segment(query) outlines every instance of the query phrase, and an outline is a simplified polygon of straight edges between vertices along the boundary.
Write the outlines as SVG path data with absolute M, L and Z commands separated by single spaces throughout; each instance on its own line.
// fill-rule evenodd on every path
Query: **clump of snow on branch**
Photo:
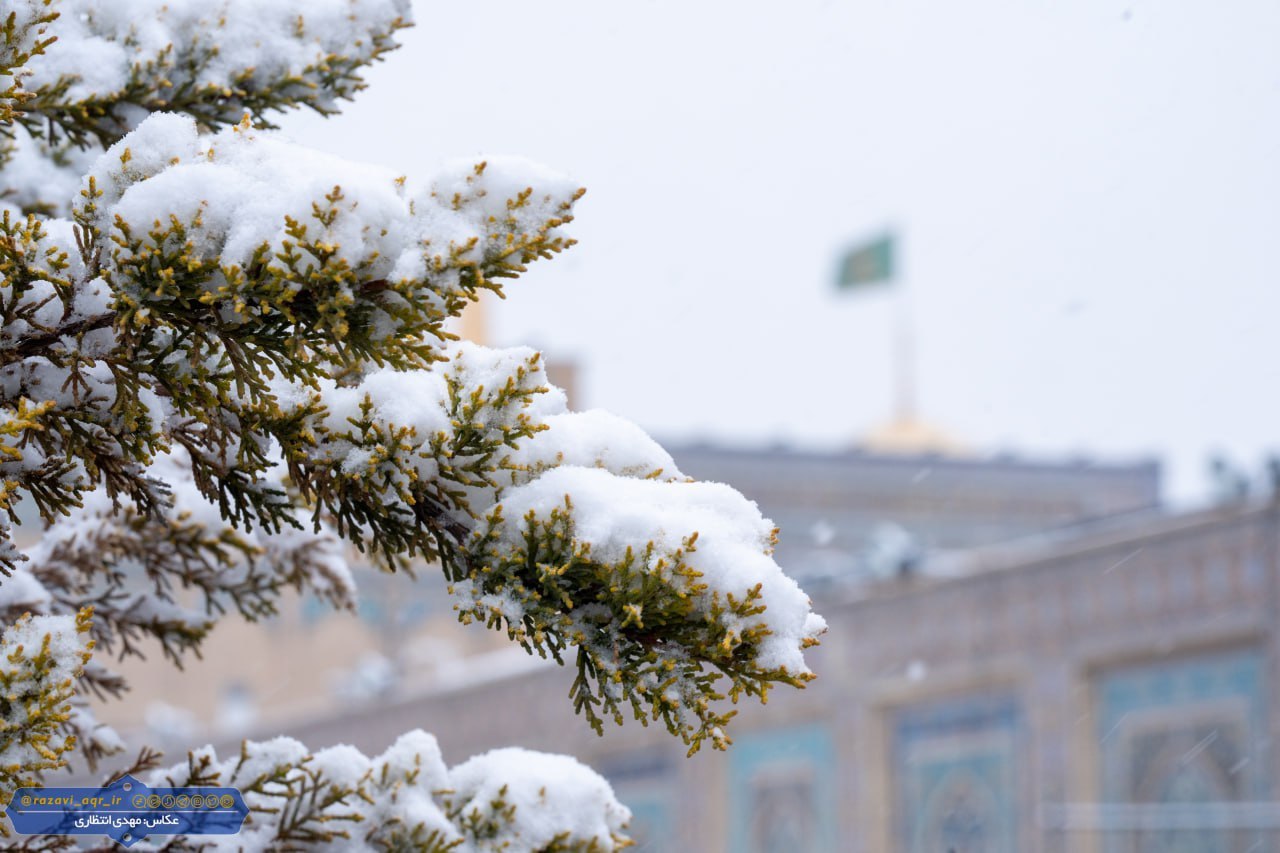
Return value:
M 109 100 L 126 95 L 139 85 L 137 69 L 168 78 L 161 91 L 187 86 L 198 92 L 245 88 L 257 91 L 280 86 L 282 80 L 300 90 L 320 75 L 335 57 L 376 48 L 369 31 L 383 32 L 408 14 L 409 0 L 309 0 L 304 5 L 290 0 L 224 0 L 214 3 L 173 0 L 57 0 L 53 7 L 61 13 L 57 24 L 58 40 L 30 64 L 29 89 L 66 85 L 60 96 L 68 101 Z M 331 87 L 314 87 L 312 106 L 330 109 L 338 96 Z
M 287 223 L 288 218 L 324 232 L 325 241 L 348 264 L 378 278 L 430 278 L 442 256 L 455 249 L 477 261 L 504 249 L 509 234 L 537 228 L 577 195 L 577 184 L 520 158 L 488 158 L 480 169 L 474 161 L 461 161 L 446 168 L 421 190 L 407 188 L 405 179 L 384 168 L 357 164 L 242 125 L 210 135 L 201 134 L 191 117 L 159 112 L 103 154 L 89 172 L 100 194 L 87 218 L 106 234 L 118 223 L 143 230 L 174 217 L 181 221 L 201 220 L 191 234 L 194 252 L 229 266 L 244 266 L 265 246 L 269 254 L 279 253 L 292 238 Z M 325 223 L 314 206 L 339 186 L 347 215 Z M 529 187 L 539 188 L 509 222 L 508 202 Z M 553 226 L 547 235 L 560 236 Z
M 558 467 L 527 484 L 509 491 L 501 501 L 502 516 L 509 521 L 501 526 L 499 539 L 510 547 L 518 547 L 533 522 L 546 519 L 572 501 L 575 540 L 589 547 L 592 557 L 603 562 L 620 562 L 652 543 L 659 555 L 676 552 L 696 535 L 696 547 L 689 549 L 685 561 L 697 573 L 689 591 L 702 606 L 694 618 L 713 619 L 712 605 L 731 596 L 744 599 L 753 588 L 760 586 L 761 613 L 744 621 L 726 612 L 727 627 L 739 634 L 752 627 L 768 629 L 755 654 L 757 663 L 764 669 L 785 669 L 794 674 L 809 673 L 802 654 L 804 640 L 818 637 L 826 628 L 825 621 L 810 611 L 810 601 L 793 579 L 786 576 L 770 556 L 775 527 L 759 513 L 758 506 L 727 485 L 709 482 L 668 482 L 615 476 L 602 468 Z
M 267 742 L 245 742 L 239 754 L 220 759 L 209 746 L 191 753 L 187 762 L 152 774 L 148 783 L 154 786 L 227 785 L 239 787 L 251 812 L 238 836 L 201 838 L 210 850 L 266 849 L 271 846 L 317 848 L 355 852 L 395 849 L 464 853 L 545 849 L 614 851 L 626 846 L 623 833 L 631 813 L 616 798 L 607 781 L 572 758 L 517 749 L 494 750 L 448 770 L 434 737 L 417 729 L 402 735 L 381 755 L 370 758 L 343 744 L 310 753 L 300 742 L 283 736 Z M 279 804 L 289 799 L 300 803 L 297 809 L 282 811 Z
M 603 851 L 612 850 L 630 817 L 630 811 L 616 800 L 610 784 L 603 778 L 571 757 L 535 752 L 519 748 L 503 748 L 474 757 L 450 771 L 450 792 L 445 799 L 450 813 L 468 830 L 475 850 L 543 850 L 557 844 L 570 849 L 574 844 L 593 845 Z M 477 830 L 490 825 L 498 827 L 492 835 Z
M 64 214 L 87 162 L 156 111 L 186 112 L 206 130 L 237 123 L 247 111 L 258 124 L 269 124 L 271 114 L 304 106 L 327 115 L 365 86 L 361 71 L 395 48 L 394 33 L 410 24 L 410 0 L 316 0 L 300 5 L 292 0 L 222 0 L 213 4 L 197 0 L 5 0 L 3 10 L 13 23 L 0 44 L 0 70 L 9 70 L 10 86 L 0 93 L 0 119 L 14 122 L 0 144 L 0 181 L 5 189 L 0 202 L 27 211 Z
M 451 164 L 423 188 L 410 189 L 402 178 L 384 169 L 356 164 L 241 126 L 202 136 L 192 118 L 175 114 L 155 114 L 98 159 L 86 179 L 76 217 L 112 237 L 111 257 L 115 267 L 128 270 L 172 239 L 181 239 L 187 263 L 213 262 L 221 266 L 205 286 L 213 294 L 254 265 L 265 262 L 267 274 L 294 280 L 301 289 L 321 264 L 355 272 L 340 288 L 354 300 L 357 282 L 414 282 L 415 309 L 444 317 L 460 310 L 480 266 L 518 264 L 528 252 L 554 251 L 568 242 L 556 221 L 580 193 L 575 183 L 516 157 Z M 403 332 L 394 315 L 403 304 L 378 305 L 371 323 L 383 341 Z M 129 240 L 171 222 L 188 223 L 179 236 L 168 230 L 150 239 Z M 128 293 L 127 276 L 112 279 Z
M 407 24 L 409 0 L 313 0 L 301 6 L 291 0 L 225 0 L 215 3 L 174 0 L 56 0 L 58 40 L 29 62 L 26 88 L 35 94 L 36 107 L 93 101 L 100 105 L 97 124 L 62 116 L 64 133 L 101 141 L 105 135 L 125 133 L 148 115 L 147 103 L 190 111 L 209 125 L 238 119 L 240 110 L 285 109 L 302 105 L 327 113 L 364 86 L 355 72 L 392 47 L 391 34 Z
M 62 616 L 24 616 L 6 627 L 0 638 L 0 695 L 5 699 L 0 705 L 0 776 L 14 788 L 38 783 L 38 772 L 59 767 L 65 763 L 64 755 L 73 747 L 75 730 L 70 702 L 75 683 L 89 657 L 92 644 L 88 636 L 89 612 L 86 608 L 77 614 Z

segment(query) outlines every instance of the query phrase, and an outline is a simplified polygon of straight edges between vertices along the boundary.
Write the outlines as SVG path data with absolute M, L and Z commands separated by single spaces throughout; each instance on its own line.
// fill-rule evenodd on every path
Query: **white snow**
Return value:
M 771 633 L 761 641 L 757 663 L 765 669 L 784 668 L 793 675 L 809 673 L 802 654 L 802 641 L 819 635 L 827 628 L 821 617 L 811 613 L 809 598 L 777 565 L 770 554 L 773 523 L 762 516 L 756 505 L 728 486 L 719 483 L 648 480 L 617 476 L 604 469 L 564 466 L 550 470 L 528 484 L 509 489 L 502 498 L 503 538 L 513 548 L 519 547 L 527 527 L 526 513 L 545 521 L 553 510 L 563 509 L 567 496 L 572 499 L 575 540 L 590 544 L 592 555 L 604 562 L 620 562 L 629 550 L 638 554 L 652 541 L 660 554 L 676 551 L 696 532 L 696 547 L 685 554 L 686 562 L 703 575 L 698 580 L 709 588 L 701 597 L 703 609 L 709 613 L 712 596 L 742 598 L 759 583 L 766 610 L 747 624 L 766 624 Z
M 639 427 L 623 418 L 601 410 L 590 410 L 583 412 L 561 412 L 544 416 L 540 421 L 548 428 L 522 443 L 508 458 L 514 464 L 526 466 L 536 473 L 547 468 L 561 466 L 596 467 L 624 477 L 642 478 L 657 474 L 667 480 L 683 478 L 671 456 Z M 516 476 L 514 481 L 519 482 L 528 478 Z
M 495 810 L 493 804 L 499 800 L 516 807 L 515 817 L 496 837 L 484 840 L 471 850 L 535 850 L 547 846 L 557 835 L 568 832 L 570 841 L 586 845 L 594 843 L 603 851 L 614 850 L 613 836 L 621 834 L 631 816 L 629 810 L 617 801 L 607 781 L 572 757 L 534 752 L 518 748 L 504 748 L 474 757 L 453 769 L 449 777 L 454 792 L 447 797 L 455 809 L 460 806 L 464 816 L 475 813 L 488 817 Z

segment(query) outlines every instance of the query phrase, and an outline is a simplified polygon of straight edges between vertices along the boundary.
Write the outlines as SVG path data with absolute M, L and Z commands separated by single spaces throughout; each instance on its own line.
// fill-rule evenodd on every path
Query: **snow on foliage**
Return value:
M 74 683 L 89 657 L 92 643 L 89 639 L 89 609 L 72 616 L 23 616 L 8 626 L 0 637 L 0 708 L 0 777 L 6 781 L 6 797 L 15 787 L 38 784 L 40 772 L 62 766 L 65 754 L 75 747 L 72 723 Z M 95 725 L 88 719 L 77 720 L 89 732 Z
M 749 617 L 720 616 L 727 634 L 763 629 L 756 659 L 765 668 L 785 668 L 798 674 L 807 672 L 801 652 L 804 639 L 821 633 L 821 620 L 809 611 L 809 601 L 793 580 L 785 576 L 769 556 L 776 531 L 751 502 L 728 486 L 717 483 L 640 479 L 614 476 L 605 468 L 562 466 L 508 493 L 495 511 L 492 540 L 511 550 L 519 549 L 533 527 L 565 509 L 572 511 L 574 537 L 588 557 L 604 563 L 620 563 L 642 548 L 653 552 L 643 569 L 647 576 L 662 578 L 672 575 L 689 578 L 681 588 L 695 598 L 704 619 L 733 597 L 757 599 L 763 610 Z
M 539 753 L 517 748 L 497 749 L 473 758 L 452 769 L 449 777 L 450 791 L 444 796 L 448 812 L 461 826 L 471 848 L 479 850 L 528 850 L 573 849 L 583 844 L 604 851 L 614 849 L 631 814 L 617 801 L 607 781 L 569 756 Z
M 50 7 L 61 14 L 49 30 L 59 37 L 25 65 L 29 75 L 23 84 L 31 96 L 27 111 L 45 116 L 51 126 L 35 132 L 101 142 L 111 140 L 134 128 L 151 112 L 170 109 L 188 113 L 207 125 L 238 121 L 242 114 L 304 106 L 327 113 L 364 86 L 356 73 L 392 47 L 391 34 L 407 24 L 408 0 L 309 0 L 304 5 L 288 0 L 221 0 L 215 3 L 166 0 L 57 0 Z M 33 17 L 48 3 L 8 2 L 22 18 Z
M 56 40 L 48 32 L 49 25 L 58 15 L 50 8 L 52 0 L 8 0 L 2 8 L 4 16 L 3 25 L 0 29 L 0 77 L 8 78 L 6 87 L 0 91 L 0 122 L 11 123 L 21 115 L 21 105 L 32 96 L 23 84 L 31 73 L 29 64 Z
M 272 112 L 305 106 L 327 115 L 365 86 L 359 72 L 394 47 L 393 33 L 408 25 L 408 0 L 221 0 L 213 3 L 166 0 L 6 0 L 3 7 L 11 22 L 0 45 L 0 75 L 12 68 L 9 90 L 0 90 L 0 119 L 16 121 L 12 132 L 0 139 L 0 179 L 10 203 L 47 213 L 65 213 L 72 196 L 58 192 L 79 182 L 89 160 L 156 111 L 185 112 L 206 129 L 237 122 L 247 113 L 261 126 L 269 126 Z
M 614 851 L 626 846 L 624 828 L 632 815 L 617 799 L 607 781 L 572 758 L 512 748 L 490 751 L 448 770 L 434 737 L 417 729 L 400 736 L 382 755 L 370 759 L 351 746 L 339 745 L 310 753 L 300 742 L 283 736 L 267 742 L 245 742 L 239 754 L 220 760 L 209 747 L 192 752 L 187 762 L 152 774 L 147 783 L 153 786 L 218 785 L 239 788 L 251 813 L 239 835 L 201 838 L 205 850 L 263 849 L 323 843 L 324 849 L 350 852 L 410 849 L 439 853 L 478 853 L 490 851 Z M 280 806 L 290 801 L 302 804 L 288 811 Z
M 44 713 L 5 721 L 14 743 L 41 756 L 21 773 L 57 767 L 75 737 L 90 764 L 123 748 L 115 734 L 95 724 L 82 698 L 69 708 L 71 678 L 101 697 L 118 696 L 128 685 L 66 636 L 88 634 L 106 652 L 126 657 L 152 644 L 179 665 L 225 613 L 269 617 L 282 590 L 296 587 L 348 608 L 356 593 L 342 557 L 350 544 L 390 570 L 434 562 L 446 576 L 461 620 L 503 630 L 528 651 L 576 667 L 572 704 L 600 732 L 605 719 L 659 720 L 691 748 L 728 745 L 726 702 L 813 678 L 803 656 L 826 627 L 771 556 L 776 532 L 752 502 L 725 485 L 691 482 L 640 428 L 604 412 L 571 413 L 531 348 L 492 349 L 456 340 L 448 325 L 471 302 L 574 243 L 566 231 L 582 191 L 573 181 L 518 158 L 455 162 L 421 183 L 314 151 L 266 130 L 272 112 L 303 106 L 326 112 L 362 87 L 360 72 L 394 46 L 393 33 L 407 24 L 405 0 L 221 0 L 4 0 L 0 44 L 0 262 L 0 616 L 16 636 L 44 630 L 50 639 L 12 650 L 9 675 Z M 627 816 L 598 777 L 567 759 L 500 750 L 446 772 L 430 737 L 416 732 L 376 760 L 342 747 L 310 754 L 293 740 L 247 745 L 240 759 L 218 762 L 208 750 L 192 753 L 187 773 L 234 777 L 258 798 L 253 832 L 261 843 L 462 849 L 613 850 Z M 35 509 L 49 529 L 28 555 L 16 548 L 8 524 L 21 504 Z M 20 764 L 0 765 L 0 790 L 12 790 Z M 155 766 L 146 752 L 132 770 Z

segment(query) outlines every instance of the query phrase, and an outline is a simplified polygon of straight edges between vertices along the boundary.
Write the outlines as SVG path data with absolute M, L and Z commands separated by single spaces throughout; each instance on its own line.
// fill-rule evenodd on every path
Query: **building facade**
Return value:
M 290 733 L 315 746 L 339 741 L 378 751 L 399 731 L 420 726 L 437 734 L 451 760 L 507 743 L 575 754 L 607 775 L 634 812 L 642 849 L 686 851 L 909 851 L 913 853 L 1020 853 L 1032 851 L 1239 853 L 1277 849 L 1280 812 L 1274 804 L 1280 752 L 1273 748 L 1277 724 L 1277 509 L 1269 506 L 1228 508 L 1113 527 L 1035 550 L 1030 543 L 975 552 L 964 576 L 893 579 L 814 600 L 832 628 L 812 661 L 819 678 L 805 691 L 775 690 L 767 707 L 745 706 L 733 725 L 734 745 L 725 753 L 702 752 L 690 759 L 665 731 L 631 722 L 596 738 L 567 703 L 570 672 L 551 666 L 385 702 L 355 714 L 289 726 Z
M 437 578 L 365 577 L 366 602 L 359 615 L 332 614 L 300 600 L 267 626 L 229 625 L 200 663 L 184 676 L 200 688 L 186 697 L 194 709 L 250 671 L 248 692 L 260 712 L 234 730 L 208 725 L 180 735 L 192 744 L 289 734 L 316 748 L 348 742 L 368 753 L 380 752 L 401 732 L 419 727 L 437 735 L 450 763 L 508 744 L 573 754 L 605 774 L 632 811 L 640 851 L 986 853 L 1251 853 L 1280 850 L 1280 812 L 1275 805 L 1280 769 L 1280 642 L 1278 638 L 1280 509 L 1268 501 L 1172 515 L 1159 507 L 1159 470 L 1153 463 L 1102 465 L 859 453 L 814 454 L 689 447 L 674 453 L 685 474 L 735 484 L 783 528 L 777 560 L 808 589 L 831 628 L 809 660 L 818 677 L 806 690 L 776 689 L 766 707 L 744 702 L 732 725 L 733 747 L 692 756 L 662 728 L 629 721 L 597 738 L 568 702 L 572 672 L 525 655 L 497 633 L 455 626 Z M 333 690 L 326 669 L 369 676 L 371 652 L 392 660 L 395 677 L 359 695 Z M 156 697 L 174 703 L 174 688 L 143 681 L 133 706 L 115 706 L 116 717 L 140 717 L 137 703 Z M 271 685 L 292 701 L 271 705 Z

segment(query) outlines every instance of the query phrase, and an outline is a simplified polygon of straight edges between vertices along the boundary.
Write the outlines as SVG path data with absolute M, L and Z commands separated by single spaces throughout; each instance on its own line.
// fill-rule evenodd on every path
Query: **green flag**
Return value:
M 894 235 L 887 234 L 870 242 L 856 245 L 846 252 L 840 264 L 837 286 L 843 289 L 850 289 L 891 280 L 894 274 Z

